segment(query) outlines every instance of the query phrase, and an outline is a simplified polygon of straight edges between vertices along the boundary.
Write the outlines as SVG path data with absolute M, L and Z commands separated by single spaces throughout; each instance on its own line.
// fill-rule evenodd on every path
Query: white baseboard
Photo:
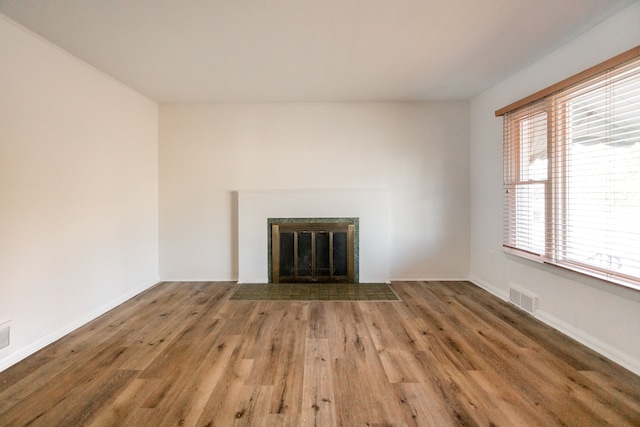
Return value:
M 391 282 L 400 281 L 464 281 L 468 280 L 467 276 L 459 274 L 443 274 L 435 275 L 413 274 L 405 274 L 401 275 L 392 277 Z
M 577 341 L 636 374 L 640 376 L 640 361 L 633 357 L 621 351 L 573 326 L 542 310 L 536 310 L 536 317 L 543 322 Z
M 640 376 L 640 360 L 637 359 L 605 343 L 591 335 L 542 310 L 538 309 L 535 314 L 535 318 L 550 326 L 582 344 L 597 352 L 605 357 Z M 472 275 L 468 280 L 477 286 L 502 299 L 508 302 L 508 293 L 491 285 L 487 282 Z
M 468 280 L 477 286 L 498 297 L 504 300 L 504 301 L 508 301 L 508 292 L 504 291 L 477 277 L 472 275 Z
M 160 281 L 156 278 L 137 287 L 131 291 L 117 298 L 84 316 L 62 327 L 57 329 L 38 339 L 10 353 L 6 356 L 0 359 L 0 372 L 19 362 L 29 356 L 93 320 L 144 291 L 157 284 Z
M 160 282 L 238 282 L 237 276 L 236 278 L 219 278 L 203 277 L 205 276 L 199 277 L 177 276 L 171 276 L 167 277 L 162 277 Z
M 263 283 L 265 284 L 269 282 L 268 277 L 262 276 L 256 276 L 252 277 L 246 277 L 242 280 L 238 279 L 235 280 L 239 284 L 259 284 Z

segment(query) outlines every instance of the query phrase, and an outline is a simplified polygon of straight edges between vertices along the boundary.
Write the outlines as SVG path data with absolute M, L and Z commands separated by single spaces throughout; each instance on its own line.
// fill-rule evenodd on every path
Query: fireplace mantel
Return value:
M 237 192 L 238 196 L 238 255 L 239 269 L 238 282 L 243 283 L 267 283 L 269 278 L 268 218 L 359 218 L 359 281 L 362 283 L 389 282 L 389 199 L 387 190 L 276 190 L 248 191 L 242 190 Z

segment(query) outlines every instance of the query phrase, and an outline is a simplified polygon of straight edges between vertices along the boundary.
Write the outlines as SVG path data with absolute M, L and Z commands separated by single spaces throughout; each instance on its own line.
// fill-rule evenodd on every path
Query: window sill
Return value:
M 540 255 L 520 250 L 507 246 L 503 246 L 503 252 L 541 264 L 543 264 L 569 271 L 585 276 L 603 281 L 607 283 L 640 292 L 640 280 L 611 274 L 582 266 L 578 264 L 567 262 L 554 262 Z

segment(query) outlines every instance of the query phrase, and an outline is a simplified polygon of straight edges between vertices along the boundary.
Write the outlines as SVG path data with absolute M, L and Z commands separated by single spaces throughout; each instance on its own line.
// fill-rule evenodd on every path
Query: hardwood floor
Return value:
M 543 426 L 640 425 L 640 378 L 467 282 L 399 282 L 392 284 L 402 302 L 314 302 L 228 301 L 237 285 L 230 283 L 193 283 L 163 283 L 147 291 L 0 374 L 0 425 L 7 426 L 242 426 L 439 426 L 456 425 Z

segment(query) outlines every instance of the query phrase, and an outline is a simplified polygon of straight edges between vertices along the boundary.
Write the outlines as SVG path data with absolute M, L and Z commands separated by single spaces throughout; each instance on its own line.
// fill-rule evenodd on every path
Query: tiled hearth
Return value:
M 303 283 L 293 284 L 241 284 L 229 300 L 274 300 L 297 301 L 396 301 L 400 300 L 388 284 L 383 283 L 371 284 Z

